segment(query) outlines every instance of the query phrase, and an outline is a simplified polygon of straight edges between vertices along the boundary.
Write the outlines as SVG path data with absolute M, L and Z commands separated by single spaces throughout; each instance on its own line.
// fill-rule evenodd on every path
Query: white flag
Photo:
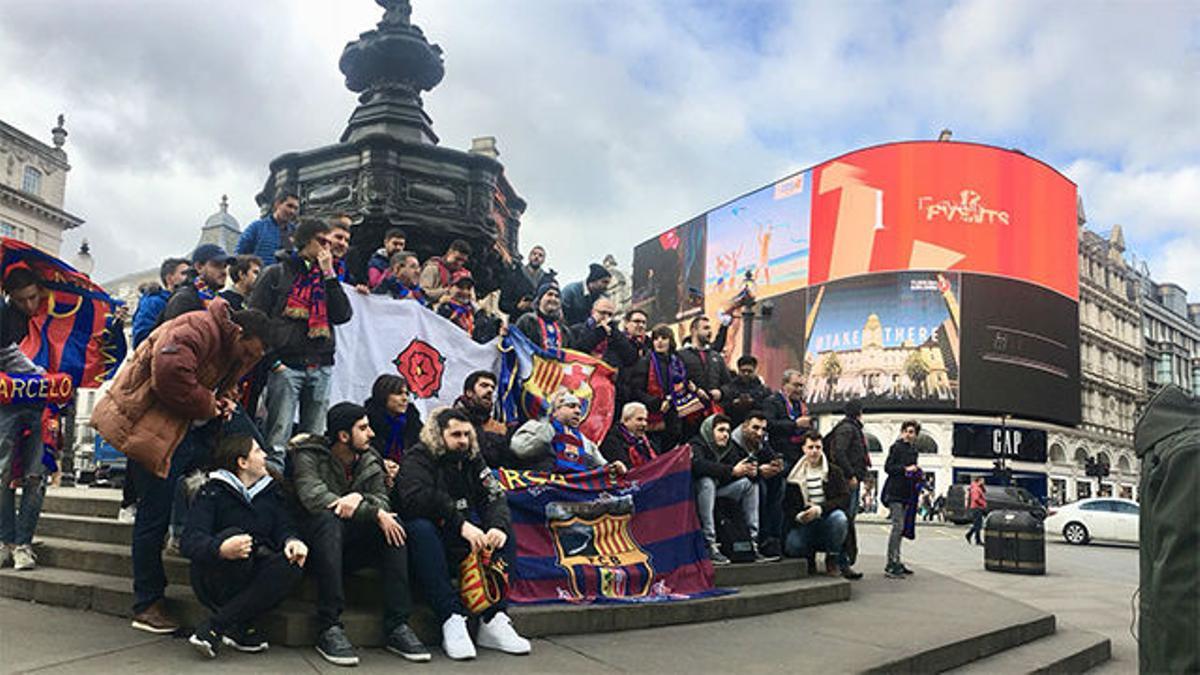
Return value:
M 362 404 L 370 395 L 373 382 L 381 374 L 402 374 L 408 380 L 414 403 L 424 418 L 435 407 L 452 404 L 462 392 L 462 385 L 469 374 L 477 370 L 499 371 L 499 338 L 483 345 L 475 343 L 464 330 L 413 300 L 397 300 L 385 295 L 362 295 L 349 286 L 344 286 L 353 310 L 352 320 L 335 328 L 337 344 L 330 393 L 330 405 L 347 400 Z

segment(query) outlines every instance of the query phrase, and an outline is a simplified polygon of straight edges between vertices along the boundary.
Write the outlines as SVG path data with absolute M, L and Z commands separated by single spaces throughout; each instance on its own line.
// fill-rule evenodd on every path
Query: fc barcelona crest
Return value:
M 620 498 L 587 502 L 552 502 L 545 507 L 553 539 L 558 565 L 567 571 L 573 596 L 577 599 L 642 597 L 650 593 L 654 580 L 651 556 L 635 541 L 629 529 L 633 516 L 633 502 L 630 496 Z

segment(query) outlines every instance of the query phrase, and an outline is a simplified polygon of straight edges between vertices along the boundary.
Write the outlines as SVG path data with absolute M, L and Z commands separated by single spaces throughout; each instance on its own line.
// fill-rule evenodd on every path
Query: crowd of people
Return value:
M 360 276 L 346 269 L 352 226 L 349 217 L 300 218 L 297 194 L 283 190 L 267 216 L 247 227 L 233 256 L 212 243 L 198 246 L 189 259 L 169 258 L 160 267 L 161 287 L 146 288 L 132 320 L 134 351 L 91 416 L 98 434 L 130 458 L 124 509 L 133 519 L 133 628 L 170 634 L 180 627 L 165 605 L 164 545 L 190 559 L 192 588 L 212 615 L 191 633 L 190 644 L 210 658 L 225 647 L 250 653 L 267 647 L 254 621 L 285 598 L 304 573 L 317 582 L 318 653 L 333 664 L 355 665 L 359 657 L 340 620 L 346 604 L 344 573 L 367 566 L 379 569 L 387 649 L 411 661 L 429 661 L 431 653 L 407 624 L 416 588 L 441 622 L 443 651 L 452 659 L 473 659 L 478 647 L 525 655 L 532 647 L 514 628 L 502 599 L 475 614 L 453 587 L 462 563 L 480 557 L 514 563 L 515 543 L 506 498 L 489 469 L 501 467 L 562 473 L 601 470 L 618 477 L 683 444 L 690 444 L 697 516 L 713 564 L 731 564 L 720 533 L 728 511 L 748 534 L 748 562 L 801 557 L 815 573 L 817 553 L 824 553 L 824 573 L 857 580 L 855 520 L 870 462 L 858 402 L 847 403 L 844 417 L 825 436 L 818 432 L 804 401 L 804 374 L 788 369 L 775 391 L 761 379 L 754 356 L 742 356 L 730 370 L 723 352 L 732 316 L 693 318 L 681 346 L 668 325 L 648 326 L 648 314 L 635 308 L 619 316 L 605 292 L 611 276 L 602 265 L 591 265 L 585 279 L 560 287 L 540 245 L 505 273 L 498 293 L 482 302 L 475 298 L 470 243 L 453 240 L 443 255 L 422 261 L 407 248 L 407 233 L 389 229 Z M 480 343 L 508 333 L 510 324 L 543 350 L 574 349 L 600 358 L 617 369 L 613 426 L 598 444 L 582 434 L 583 402 L 564 388 L 550 394 L 545 417 L 510 427 L 495 417 L 496 373 L 478 370 L 465 380 L 456 403 L 421 417 L 404 376 L 380 373 L 366 401 L 329 401 L 337 326 L 352 319 L 348 293 L 374 294 L 416 303 L 447 318 Z M 887 460 L 884 499 L 896 524 L 888 549 L 888 576 L 911 574 L 900 561 L 899 540 L 919 478 L 908 425 Z M 6 328 L 20 308 L 20 278 L 6 277 L 5 356 L 18 360 Z M 19 527 L 15 544 L 27 547 L 33 529 Z M 18 418 L 0 408 L 0 431 Z

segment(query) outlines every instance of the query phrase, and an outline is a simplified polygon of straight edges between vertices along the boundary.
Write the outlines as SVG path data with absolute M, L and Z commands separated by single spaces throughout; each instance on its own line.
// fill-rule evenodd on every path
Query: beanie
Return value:
M 552 289 L 561 296 L 561 291 L 556 280 L 552 278 L 542 282 L 542 283 L 538 288 L 534 298 L 535 305 L 540 302 L 541 298 Z
M 332 441 L 336 441 L 338 432 L 343 431 L 349 432 L 355 423 L 367 415 L 366 409 L 358 404 L 348 401 L 344 401 L 331 406 L 326 415 L 326 437 Z
M 862 414 L 863 411 L 861 402 L 856 399 L 850 401 L 845 405 L 844 412 L 846 416 L 852 417 L 856 417 Z
M 599 264 L 593 263 L 589 265 L 589 273 L 586 280 L 586 284 L 590 284 L 595 281 L 611 278 L 611 273 L 606 268 Z

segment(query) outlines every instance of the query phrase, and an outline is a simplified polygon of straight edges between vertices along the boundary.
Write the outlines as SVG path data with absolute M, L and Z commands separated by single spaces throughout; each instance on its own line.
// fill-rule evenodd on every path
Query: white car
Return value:
M 1050 509 L 1044 521 L 1045 533 L 1060 533 L 1069 544 L 1082 545 L 1093 541 L 1102 542 L 1139 543 L 1139 506 L 1137 502 L 1124 498 L 1101 497 L 1085 499 Z

